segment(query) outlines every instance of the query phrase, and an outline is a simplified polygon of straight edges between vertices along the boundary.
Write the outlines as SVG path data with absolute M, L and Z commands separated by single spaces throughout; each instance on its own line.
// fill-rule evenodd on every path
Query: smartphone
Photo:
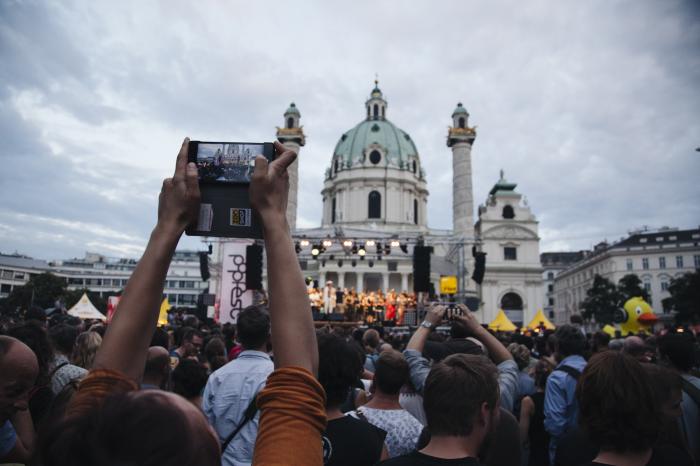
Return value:
M 262 226 L 259 217 L 250 204 L 249 193 L 249 186 L 254 169 L 255 159 L 258 155 L 263 155 L 270 161 L 274 159 L 274 143 L 190 141 L 188 149 L 188 161 L 197 164 L 201 198 L 198 220 L 197 224 L 187 229 L 186 235 L 197 236 L 262 239 Z
M 447 307 L 444 317 L 445 320 L 454 320 L 456 316 L 461 316 L 464 314 L 461 308 L 456 305 L 459 303 L 449 302 L 437 302 L 433 304 Z

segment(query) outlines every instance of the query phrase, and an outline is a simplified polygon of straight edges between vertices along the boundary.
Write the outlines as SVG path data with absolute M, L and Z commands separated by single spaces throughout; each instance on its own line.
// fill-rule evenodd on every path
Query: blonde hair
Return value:
M 90 370 L 94 361 L 95 355 L 102 342 L 102 338 L 99 333 L 91 331 L 87 331 L 81 333 L 76 339 L 71 358 L 72 364 Z

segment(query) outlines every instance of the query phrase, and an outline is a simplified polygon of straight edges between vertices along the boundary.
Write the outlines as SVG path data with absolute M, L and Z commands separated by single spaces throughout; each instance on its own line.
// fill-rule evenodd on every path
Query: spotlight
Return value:
M 374 265 L 374 261 L 370 260 L 368 261 L 368 265 L 371 269 Z
M 365 260 L 365 256 L 363 255 L 361 255 L 360 258 L 360 260 Z
M 400 245 L 400 248 L 402 252 L 407 254 L 408 252 L 408 245 L 405 243 L 404 243 Z
M 335 257 L 332 253 L 330 256 L 329 254 L 329 260 L 331 260 L 331 261 L 335 259 Z
M 295 242 L 295 250 L 296 254 L 298 254 L 300 253 L 302 249 L 299 242 Z
M 366 254 L 366 250 L 364 248 L 360 248 L 357 253 L 360 255 L 358 256 L 364 257 Z
M 300 245 L 301 247 L 305 247 L 309 246 L 310 242 L 307 240 L 305 239 L 300 241 Z
M 320 250 L 315 246 L 314 246 L 311 251 L 312 256 L 315 258 L 320 254 Z
M 389 244 L 390 243 L 386 243 L 384 249 L 384 253 L 385 255 L 389 255 L 391 252 L 391 248 Z
M 343 246 L 347 248 L 349 248 L 353 246 L 353 242 L 350 240 L 344 240 L 343 242 Z
M 379 261 L 383 260 L 382 259 L 382 255 L 380 254 L 376 256 L 376 260 Z
M 323 240 L 322 245 L 326 248 L 327 248 L 331 247 L 333 243 L 330 239 L 325 239 L 327 240 Z
M 376 248 L 377 254 L 382 254 L 383 249 L 381 243 L 376 243 Z
M 368 240 L 365 242 L 365 246 L 368 247 L 376 246 L 374 245 L 376 244 L 374 240 Z
M 393 248 L 399 247 L 400 246 L 400 242 L 397 240 L 393 240 L 390 242 L 390 246 Z

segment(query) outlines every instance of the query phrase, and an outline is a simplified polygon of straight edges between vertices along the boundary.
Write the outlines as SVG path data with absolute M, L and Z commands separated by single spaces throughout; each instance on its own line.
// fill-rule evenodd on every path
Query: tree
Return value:
M 44 309 L 49 308 L 54 306 L 56 301 L 62 297 L 66 290 L 66 283 L 65 279 L 48 272 L 33 276 L 25 285 L 14 288 L 8 297 L 0 302 L 0 308 L 6 313 L 13 313 L 18 309 L 28 309 L 32 306 L 36 306 Z
M 664 300 L 664 305 L 678 312 L 676 319 L 679 323 L 684 323 L 696 319 L 700 319 L 700 271 L 685 274 L 671 280 L 668 290 L 671 296 Z
M 617 287 L 609 280 L 597 274 L 596 274 L 591 288 L 586 292 L 587 296 L 580 306 L 583 310 L 583 316 L 589 320 L 594 315 L 596 322 L 602 325 L 612 324 L 615 311 L 620 308 L 621 295 Z
M 636 274 L 628 274 L 621 278 L 618 283 L 618 290 L 621 296 L 620 308 L 630 299 L 636 297 L 642 297 L 646 302 L 650 302 L 650 296 L 646 289 L 642 286 L 642 282 Z

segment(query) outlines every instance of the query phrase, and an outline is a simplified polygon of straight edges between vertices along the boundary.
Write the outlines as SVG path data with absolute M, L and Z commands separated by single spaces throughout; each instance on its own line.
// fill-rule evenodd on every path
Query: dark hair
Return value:
M 192 399 L 201 394 L 206 384 L 208 376 L 206 367 L 196 361 L 188 359 L 182 359 L 172 372 L 171 378 L 172 382 L 172 391 L 188 399 Z
M 654 443 L 658 436 L 661 419 L 649 376 L 640 363 L 633 357 L 621 352 L 605 351 L 593 356 L 582 373 L 576 389 L 576 395 L 579 405 L 579 423 L 592 441 L 604 450 L 613 450 L 619 452 L 644 450 Z
M 52 348 L 46 331 L 40 323 L 35 321 L 29 321 L 15 326 L 9 329 L 8 335 L 21 341 L 29 347 L 36 355 L 39 368 L 39 373 L 36 384 L 40 385 L 48 383 L 49 367 L 54 357 L 54 353 Z
M 546 360 L 541 360 L 536 363 L 534 370 L 534 381 L 536 387 L 544 389 L 546 386 L 546 382 L 548 378 L 552 371 L 552 367 Z
M 332 407 L 339 406 L 346 398 L 351 387 L 355 385 L 359 379 L 363 367 L 356 348 L 341 338 L 332 334 L 326 333 L 317 335 L 319 354 L 318 379 L 326 393 L 326 407 Z
M 182 335 L 182 340 L 181 344 L 184 344 L 186 342 L 191 342 L 195 336 L 196 337 L 203 338 L 203 336 L 202 332 L 198 330 L 193 328 L 187 327 L 187 330 L 184 331 Z
M 556 329 L 555 335 L 557 352 L 563 357 L 574 355 L 582 355 L 586 349 L 586 339 L 581 330 L 569 324 L 565 324 Z
M 593 344 L 595 348 L 599 350 L 603 349 L 607 349 L 610 341 L 610 335 L 600 330 L 593 334 L 592 339 Z
M 265 344 L 269 337 L 270 331 L 270 318 L 266 309 L 261 306 L 249 306 L 240 312 L 237 319 L 237 332 L 238 340 L 245 349 L 256 349 Z
M 162 465 L 185 466 L 193 464 L 213 466 L 221 463 L 218 443 L 211 435 L 206 436 L 206 441 L 193 441 L 191 424 L 186 413 L 174 407 L 157 391 L 148 391 L 146 396 L 143 391 L 109 396 L 99 408 L 90 410 L 80 415 L 70 415 L 49 427 L 45 434 L 39 438 L 38 463 L 47 466 L 87 466 L 91 465 L 116 466 L 127 464 L 137 464 L 141 466 L 158 466 Z
M 450 327 L 450 338 L 465 338 L 470 336 L 470 332 L 464 323 L 460 319 L 456 319 L 451 322 Z
M 32 320 L 36 320 L 44 324 L 47 320 L 46 312 L 41 308 L 37 306 L 33 306 L 27 310 L 24 317 L 26 321 Z
M 375 363 L 374 383 L 379 390 L 388 395 L 394 395 L 398 394 L 403 385 L 408 381 L 410 373 L 408 364 L 401 353 L 393 350 L 388 351 L 383 351 Z
M 364 345 L 374 350 L 378 348 L 380 341 L 380 336 L 378 330 L 371 328 L 366 330 L 363 334 L 362 341 Z
M 691 333 L 679 333 L 669 332 L 659 340 L 659 349 L 660 355 L 664 358 L 677 369 L 683 372 L 687 372 L 696 364 L 696 355 Z
M 215 371 L 226 364 L 228 360 L 226 356 L 227 352 L 225 342 L 219 337 L 212 337 L 206 345 L 204 350 L 204 354 L 210 366 L 211 372 Z
M 50 328 L 48 332 L 50 339 L 53 344 L 54 348 L 64 354 L 69 355 L 72 353 L 75 342 L 79 333 L 78 329 L 76 327 L 63 323 L 62 323 Z
M 657 406 L 661 406 L 673 397 L 673 392 L 682 390 L 682 378 L 678 372 L 670 368 L 650 363 L 641 364 L 649 376 L 652 388 L 656 397 L 656 402 Z
M 169 336 L 166 330 L 161 327 L 157 327 L 154 332 L 149 346 L 159 346 L 169 350 Z
M 170 356 L 164 353 L 153 357 L 148 357 L 145 364 L 144 373 L 144 377 L 155 378 L 164 378 L 167 373 L 168 373 L 170 364 Z
M 494 364 L 484 356 L 474 355 L 456 354 L 450 356 L 433 366 L 425 382 L 423 397 L 423 404 L 427 421 L 427 425 L 431 435 L 456 436 L 466 436 L 471 433 L 482 403 L 486 402 L 490 409 L 495 410 L 499 396 L 498 372 Z

